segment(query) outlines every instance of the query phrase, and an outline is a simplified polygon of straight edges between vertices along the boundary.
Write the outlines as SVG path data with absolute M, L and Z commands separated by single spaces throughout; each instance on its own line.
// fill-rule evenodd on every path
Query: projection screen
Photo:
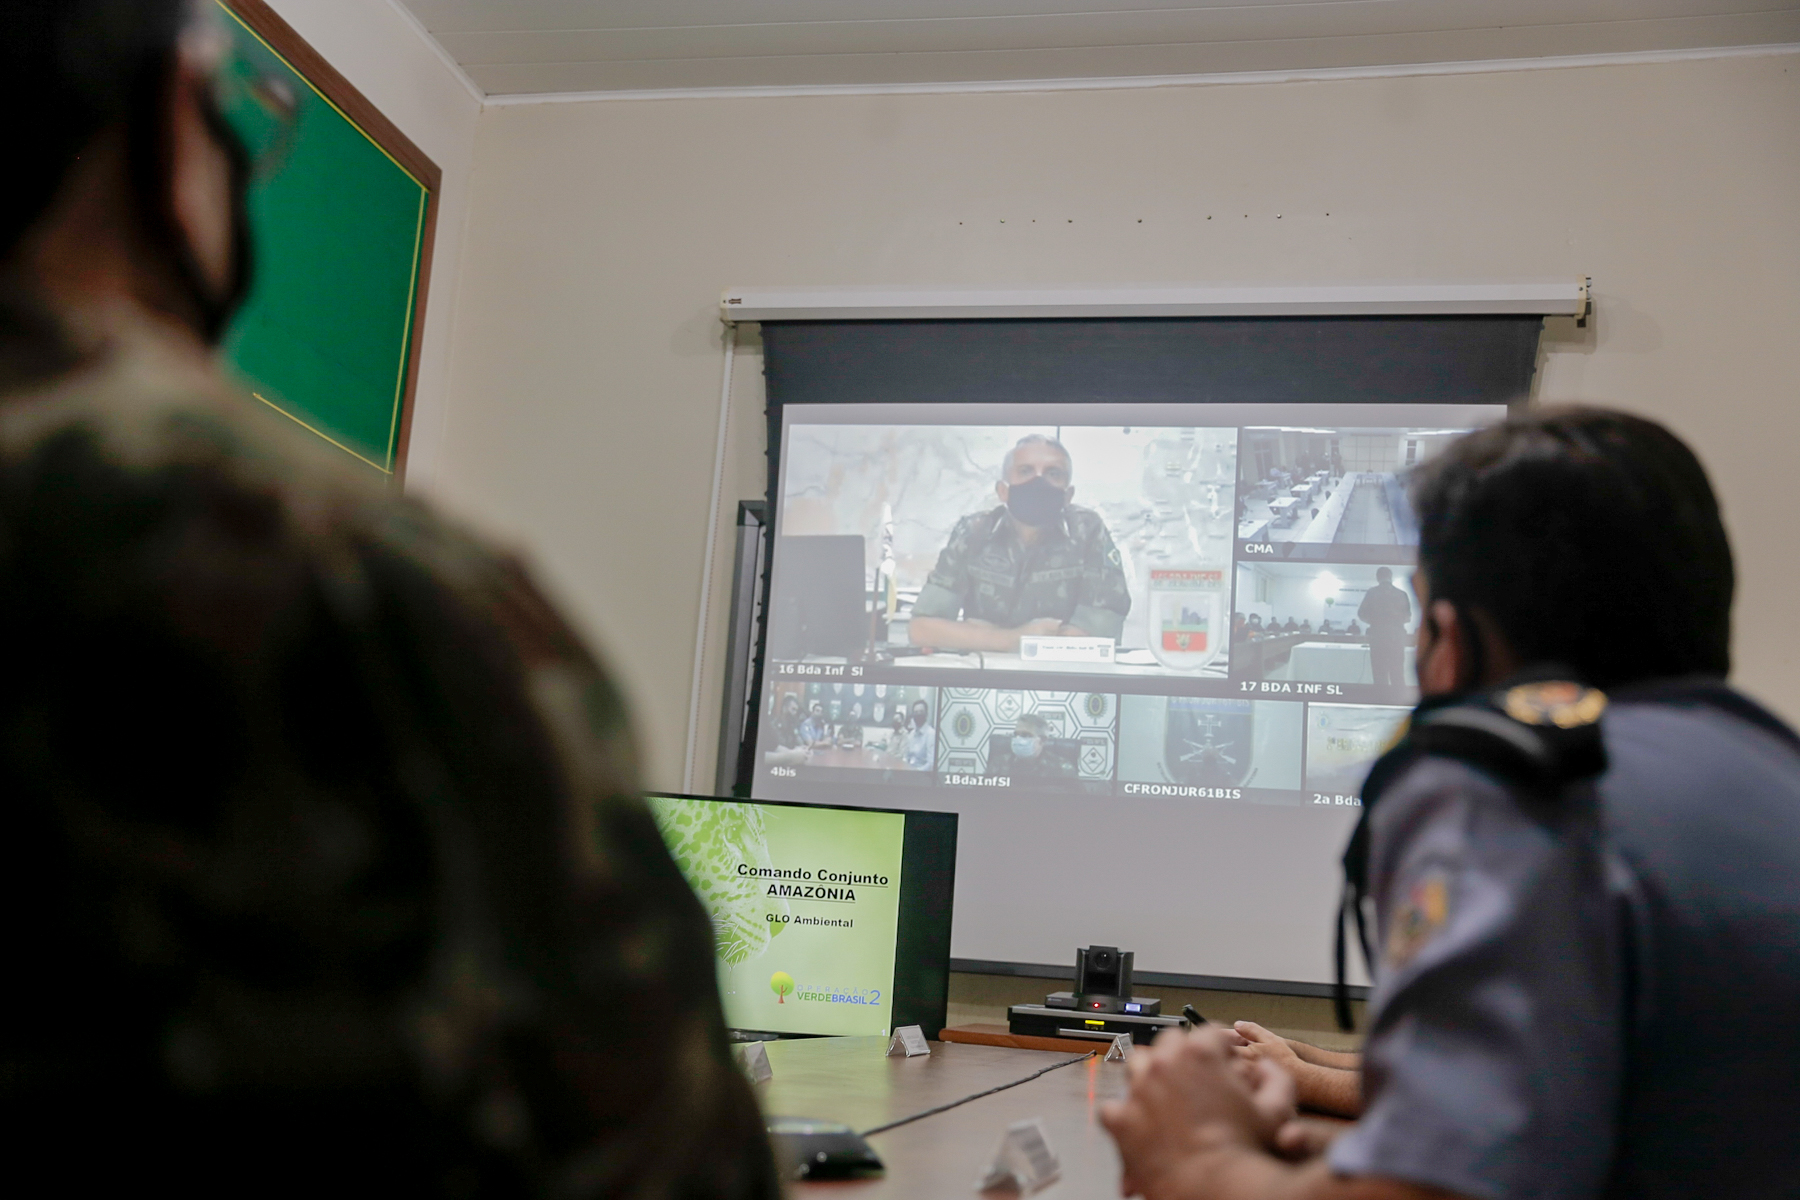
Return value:
M 1446 330 L 1442 320 L 1380 321 L 1358 357 L 1357 321 L 1069 323 L 1077 336 L 1050 338 L 1040 321 L 1028 330 L 930 329 L 769 329 L 773 546 L 750 781 L 753 797 L 958 812 L 960 820 L 952 957 L 964 970 L 1066 969 L 1078 944 L 1132 948 L 1147 979 L 1312 991 L 1329 981 L 1341 851 L 1358 814 L 1360 780 L 1416 698 L 1411 642 L 1420 614 L 1411 586 L 1418 538 L 1404 477 L 1463 432 L 1499 418 L 1528 385 L 1537 324 L 1514 319 Z M 936 336 L 935 354 L 894 354 Z M 1112 369 L 1079 366 L 1083 346 Z

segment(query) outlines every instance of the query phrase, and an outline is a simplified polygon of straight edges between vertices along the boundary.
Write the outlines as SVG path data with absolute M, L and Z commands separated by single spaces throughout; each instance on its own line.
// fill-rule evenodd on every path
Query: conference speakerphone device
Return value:
M 1157 998 L 1135 996 L 1125 997 L 1097 997 L 1080 995 L 1074 992 L 1058 992 L 1048 994 L 1043 1005 L 1050 1009 L 1079 1010 L 1090 1016 L 1096 1013 L 1121 1013 L 1150 1016 L 1160 1015 L 1161 999 Z
M 1150 1015 L 1128 1012 L 1107 1013 L 1059 1008 L 1029 1003 L 1010 1006 L 1008 1027 L 1010 1034 L 1110 1041 L 1120 1033 L 1129 1034 L 1134 1044 L 1150 1043 L 1162 1030 L 1184 1026 L 1184 1019 L 1177 1016 Z
M 1160 999 L 1132 995 L 1132 978 L 1135 954 L 1112 946 L 1093 945 L 1076 950 L 1074 991 L 1050 993 L 1042 1004 L 1019 1004 L 1009 1008 L 1009 1031 L 1013 1034 L 1109 1040 L 1120 1033 L 1130 1033 L 1134 1042 L 1150 1042 L 1163 1026 L 1184 1024 L 1182 1017 L 1162 1017 Z

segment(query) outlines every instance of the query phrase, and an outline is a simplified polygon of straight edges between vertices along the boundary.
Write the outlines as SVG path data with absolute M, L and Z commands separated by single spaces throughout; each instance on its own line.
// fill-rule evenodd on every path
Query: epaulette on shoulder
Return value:
M 1508 784 L 1549 798 L 1571 783 L 1601 775 L 1607 764 L 1599 723 L 1609 701 L 1602 692 L 1565 679 L 1547 678 L 1541 677 L 1455 700 L 1428 700 L 1420 704 L 1398 732 L 1395 742 L 1374 764 L 1362 790 L 1362 810 L 1343 857 L 1346 885 L 1338 919 L 1336 950 L 1337 984 L 1335 995 L 1338 1020 L 1344 1030 L 1352 1029 L 1346 982 L 1345 925 L 1353 918 L 1366 960 L 1373 963 L 1362 905 L 1367 890 L 1370 847 L 1370 813 L 1384 791 L 1422 757 L 1443 756 L 1469 763 Z
M 1434 755 L 1462 760 L 1511 784 L 1546 792 L 1604 772 L 1606 760 L 1599 722 L 1608 700 L 1602 692 L 1568 680 L 1542 680 L 1515 685 L 1440 706 L 1424 706 L 1414 715 L 1402 744 L 1414 755 Z

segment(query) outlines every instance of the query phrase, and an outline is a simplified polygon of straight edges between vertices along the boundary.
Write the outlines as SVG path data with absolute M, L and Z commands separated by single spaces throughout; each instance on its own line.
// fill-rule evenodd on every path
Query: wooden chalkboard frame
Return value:
M 426 211 L 421 238 L 399 431 L 391 479 L 402 482 L 407 462 L 437 222 L 442 173 L 439 167 L 410 139 L 263 0 L 219 0 L 423 186 L 427 192 Z

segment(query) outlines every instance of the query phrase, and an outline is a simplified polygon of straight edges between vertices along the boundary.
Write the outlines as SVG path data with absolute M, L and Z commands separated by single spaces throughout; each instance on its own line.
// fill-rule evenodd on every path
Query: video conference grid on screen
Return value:
M 1015 406 L 853 406 L 790 408 L 786 417 L 754 794 L 778 797 L 824 782 L 1190 798 L 1290 805 L 1354 806 L 1362 777 L 1417 697 L 1412 642 L 1420 613 L 1411 586 L 1418 533 L 1405 491 L 1405 474 L 1463 432 L 1504 416 L 1500 406 L 1060 406 L 1022 411 Z

